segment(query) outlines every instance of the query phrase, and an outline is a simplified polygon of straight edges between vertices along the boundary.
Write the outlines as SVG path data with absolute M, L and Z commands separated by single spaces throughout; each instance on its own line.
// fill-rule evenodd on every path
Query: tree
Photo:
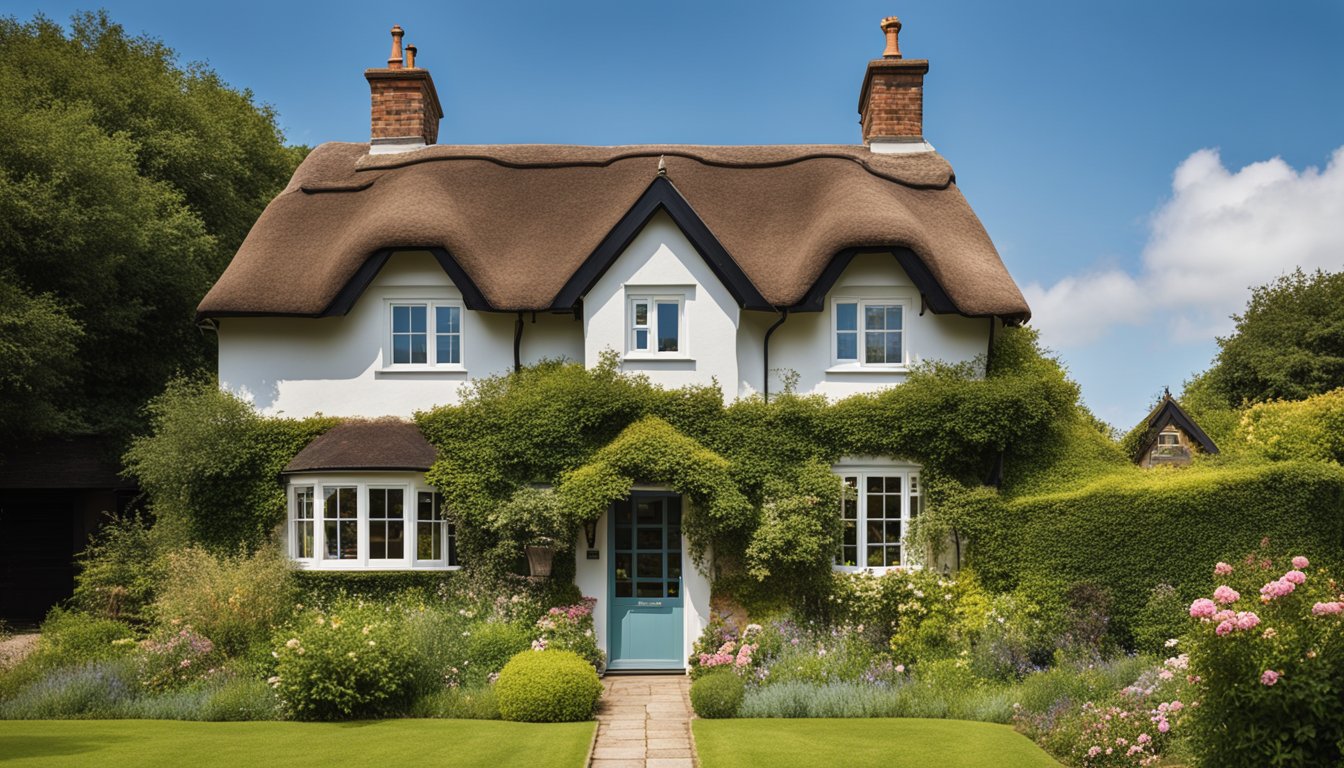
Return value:
M 0 18 L 0 164 L 0 348 L 7 370 L 0 372 L 0 429 L 7 434 L 81 431 L 123 436 L 139 424 L 141 406 L 176 373 L 213 368 L 213 341 L 193 327 L 194 308 L 224 267 L 269 199 L 283 187 L 305 150 L 285 147 L 272 109 L 254 104 L 251 92 L 231 89 L 203 65 L 178 66 L 174 51 L 152 38 L 130 37 L 103 13 L 75 15 L 68 31 L 40 15 L 27 23 Z
M 1220 351 L 1211 370 L 1191 383 L 1216 393 L 1230 406 L 1280 399 L 1298 400 L 1344 386 L 1344 272 L 1330 273 L 1320 270 L 1307 274 L 1300 269 L 1254 289 L 1245 313 L 1233 316 L 1237 326 L 1230 336 L 1217 339 Z

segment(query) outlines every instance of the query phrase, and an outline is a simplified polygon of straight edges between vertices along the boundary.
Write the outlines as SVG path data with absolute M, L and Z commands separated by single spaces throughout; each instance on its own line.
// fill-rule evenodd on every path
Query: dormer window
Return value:
M 1179 435 L 1175 432 L 1161 432 L 1158 436 L 1158 446 L 1177 446 L 1179 443 Z
M 629 298 L 629 328 L 628 353 L 637 356 L 685 356 L 686 350 L 683 328 L 684 318 L 684 296 L 633 296 Z
M 462 306 L 452 301 L 426 301 L 397 301 L 389 304 L 389 345 L 385 356 L 386 366 L 394 368 L 417 368 L 430 369 L 438 367 L 460 368 L 462 364 Z

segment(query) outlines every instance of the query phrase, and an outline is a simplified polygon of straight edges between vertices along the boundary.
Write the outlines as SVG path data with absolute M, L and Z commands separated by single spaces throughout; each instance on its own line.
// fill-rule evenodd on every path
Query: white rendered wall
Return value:
M 622 371 L 647 374 L 653 382 L 669 387 L 711 384 L 716 378 L 729 398 L 733 397 L 738 376 L 737 340 L 740 311 L 736 301 L 669 216 L 660 211 L 647 224 L 584 298 L 584 359 L 589 367 L 596 365 L 603 350 L 613 349 L 622 355 Z M 629 322 L 627 297 L 638 295 L 670 295 L 685 295 L 685 321 L 678 356 L 670 356 L 629 353 L 627 348 Z
M 224 318 L 219 321 L 219 374 L 222 387 L 251 401 L 263 414 L 301 417 L 319 413 L 336 416 L 410 416 L 414 411 L 457 402 L 459 387 L 468 380 L 506 372 L 512 368 L 515 315 L 463 310 L 462 371 L 407 372 L 384 370 L 383 359 L 388 332 L 388 299 L 461 299 L 460 293 L 432 256 L 424 252 L 395 253 L 346 316 L 323 318 Z M 547 358 L 583 359 L 582 324 L 571 316 L 537 312 L 535 323 L 531 314 L 525 315 L 521 352 L 524 364 Z
M 599 648 L 609 653 L 608 631 L 610 591 L 608 584 L 610 564 L 608 542 L 608 513 L 604 512 L 598 522 L 596 541 L 599 559 L 591 560 L 586 559 L 587 542 L 583 531 L 578 534 L 575 547 L 576 568 L 575 583 L 582 595 L 597 598 L 594 614 L 594 630 Z M 691 557 L 689 543 L 683 534 L 682 540 L 683 634 L 683 655 L 688 658 L 695 643 L 708 624 L 711 615 L 710 606 L 711 583 L 707 575 L 696 567 Z M 711 554 L 706 553 L 706 563 L 710 562 Z
M 927 312 L 920 316 L 920 294 L 893 256 L 884 252 L 856 255 L 827 296 L 823 312 L 793 313 L 772 335 L 770 347 L 770 392 L 782 392 L 785 372 L 798 373 L 798 393 L 822 394 L 833 400 L 902 383 L 907 378 L 907 369 L 882 369 L 856 370 L 857 366 L 833 365 L 833 341 L 832 300 L 837 297 L 861 299 L 895 299 L 907 302 L 904 323 L 903 344 L 909 365 L 935 360 L 953 362 L 970 361 L 987 352 L 990 320 Z M 780 316 L 763 312 L 744 312 L 738 342 L 740 378 L 736 394 L 746 396 L 761 389 L 763 371 L 762 342 L 765 332 Z

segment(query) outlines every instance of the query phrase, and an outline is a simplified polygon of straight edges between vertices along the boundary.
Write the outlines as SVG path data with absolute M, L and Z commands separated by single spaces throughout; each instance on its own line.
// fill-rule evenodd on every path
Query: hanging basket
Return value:
M 526 546 L 525 549 L 531 577 L 544 578 L 551 576 L 555 551 L 553 547 L 547 546 Z

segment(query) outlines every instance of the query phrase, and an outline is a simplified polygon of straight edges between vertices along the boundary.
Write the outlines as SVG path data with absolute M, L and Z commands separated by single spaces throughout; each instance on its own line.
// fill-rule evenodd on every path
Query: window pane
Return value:
M 657 579 L 663 577 L 663 558 L 661 554 L 653 553 L 641 553 L 638 557 L 638 569 L 637 576 L 641 578 L 653 578 Z
M 411 346 L 409 335 L 399 334 L 393 336 L 393 364 L 405 364 L 410 362 L 411 358 L 410 348 Z
M 858 305 L 855 303 L 840 303 L 835 305 L 836 309 L 836 329 L 839 331 L 857 331 L 857 309 Z
M 870 331 L 877 330 L 881 330 L 885 328 L 885 308 L 880 305 L 869 305 L 865 307 L 864 316 L 865 330 Z
M 900 330 L 902 327 L 902 316 L 903 314 L 901 305 L 886 305 L 886 329 L 891 330 Z
M 426 307 L 422 305 L 418 306 L 409 306 L 410 314 L 410 328 L 411 332 L 421 334 L 426 332 Z
M 387 559 L 401 559 L 405 557 L 405 523 L 399 519 L 386 523 Z
M 662 529 L 658 528 L 652 529 L 646 529 L 642 528 L 638 530 L 637 539 L 637 548 L 641 550 L 662 550 Z
M 314 523 L 311 521 L 298 521 L 295 526 L 294 536 L 296 547 L 296 557 L 301 558 L 312 558 L 314 555 L 314 544 L 313 540 L 314 532 Z
M 885 357 L 886 361 L 894 363 L 902 362 L 903 359 L 901 347 L 901 335 L 898 331 L 886 334 L 886 342 Z
M 679 589 L 680 585 L 678 580 L 672 580 L 667 582 L 666 587 L 666 596 L 672 598 L 679 597 Z
M 635 331 L 635 349 L 640 350 L 648 350 L 648 331 L 645 329 L 639 329 Z
M 410 328 L 410 306 L 393 306 L 393 333 L 402 333 L 409 332 Z
M 410 362 L 414 364 L 424 364 L 427 360 L 427 337 L 422 333 L 420 334 L 414 334 L 409 337 L 411 345 L 410 352 Z
M 882 363 L 886 362 L 885 351 L 885 334 L 880 332 L 867 332 L 865 335 L 865 363 Z
M 442 558 L 442 542 L 439 524 L 432 522 L 420 522 L 418 526 L 417 539 L 417 552 L 416 556 L 418 560 L 438 560 Z
M 387 498 L 385 489 L 372 489 L 369 491 L 370 513 L 370 518 L 385 518 Z
M 866 488 L 868 493 L 881 493 L 884 489 L 884 485 L 883 478 L 879 476 L 871 476 L 866 479 Z
M 436 339 L 436 364 L 460 364 L 460 335 L 439 335 Z
M 386 523 L 381 521 L 375 522 L 371 521 L 369 527 L 369 555 L 371 559 L 386 559 Z
M 637 582 L 636 597 L 642 597 L 657 598 L 664 597 L 663 582 L 659 581 L 641 581 Z
M 858 336 L 856 332 L 838 332 L 836 339 L 837 359 L 844 360 L 857 360 L 858 354 Z
M 456 543 L 455 526 L 451 523 L 445 523 L 447 530 L 448 552 L 448 566 L 459 566 L 459 558 Z
M 648 325 L 648 304 L 645 302 L 636 302 L 634 305 L 634 325 L 643 327 Z
M 663 352 L 673 352 L 679 350 L 679 307 L 677 303 L 658 302 L 656 306 L 657 317 L 658 351 Z
M 615 597 L 632 597 L 632 581 L 621 581 L 617 580 L 615 586 Z
M 460 333 L 460 308 L 453 306 L 441 306 L 435 308 L 436 316 L 436 333 Z
M 631 555 L 627 553 L 619 553 L 614 555 L 614 571 L 615 579 L 620 580 L 629 580 L 632 578 L 631 567 Z

